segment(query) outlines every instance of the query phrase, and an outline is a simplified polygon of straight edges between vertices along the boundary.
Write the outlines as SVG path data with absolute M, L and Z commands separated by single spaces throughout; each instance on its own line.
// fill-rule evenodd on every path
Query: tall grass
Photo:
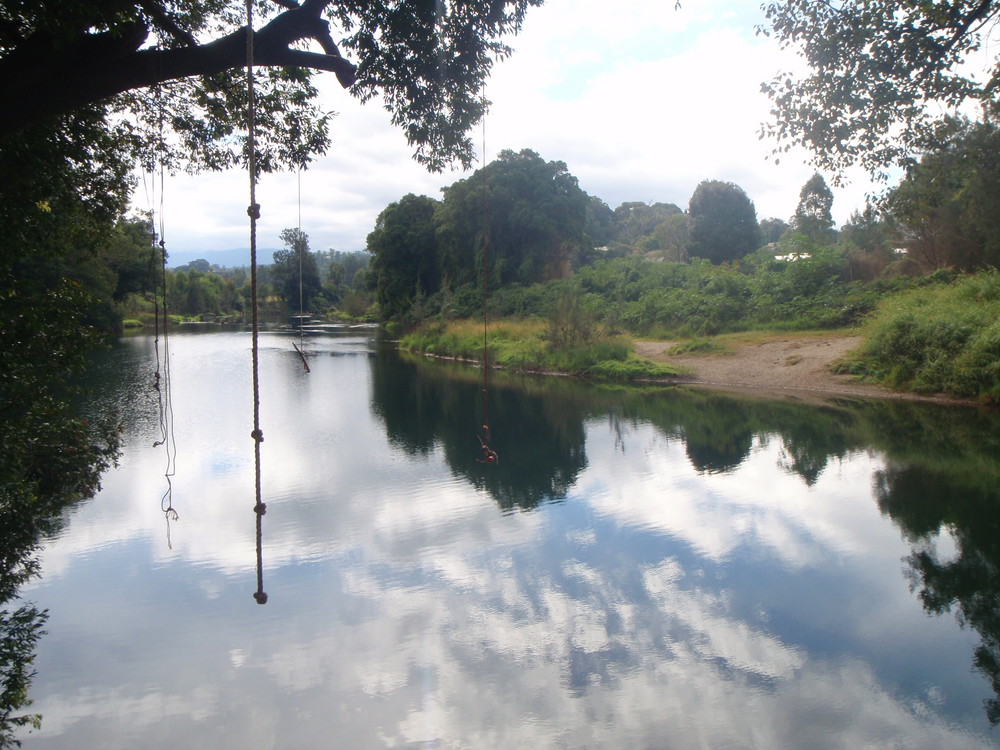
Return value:
M 990 270 L 971 276 L 962 277 L 949 284 L 914 289 L 888 297 L 880 305 L 869 326 L 867 341 L 850 369 L 894 388 L 975 398 L 992 403 L 1000 402 L 1000 272 Z
M 490 323 L 486 335 L 486 349 L 491 365 L 517 371 L 542 372 L 563 372 L 602 380 L 625 381 L 669 378 L 678 374 L 676 369 L 634 356 L 632 341 L 626 336 L 598 336 L 566 346 L 555 346 L 545 320 L 520 320 Z M 427 324 L 402 338 L 400 344 L 402 348 L 421 353 L 482 362 L 484 353 L 484 333 L 482 322 L 462 320 Z

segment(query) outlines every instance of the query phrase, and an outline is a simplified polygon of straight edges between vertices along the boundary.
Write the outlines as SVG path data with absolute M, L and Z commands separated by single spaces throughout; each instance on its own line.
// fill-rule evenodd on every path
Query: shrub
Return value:
M 1000 276 L 993 270 L 962 278 L 952 283 L 924 286 L 889 297 L 881 306 L 871 324 L 868 340 L 851 369 L 894 387 L 926 392 L 941 392 L 957 396 L 996 401 L 1000 395 Z

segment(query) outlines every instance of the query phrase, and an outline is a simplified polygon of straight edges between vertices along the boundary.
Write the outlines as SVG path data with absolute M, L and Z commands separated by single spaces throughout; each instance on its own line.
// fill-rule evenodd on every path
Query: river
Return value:
M 261 578 L 267 604 L 259 605 L 249 335 L 241 332 L 179 332 L 168 339 L 175 460 L 169 480 L 153 378 L 155 359 L 150 336 L 124 338 L 102 364 L 93 410 L 118 409 L 125 426 L 124 456 L 95 499 L 76 507 L 41 553 L 41 577 L 21 593 L 50 612 L 30 692 L 43 726 L 22 736 L 25 748 L 864 748 L 975 748 L 1000 746 L 1000 703 L 1000 421 L 997 414 L 968 408 L 842 398 L 822 406 L 674 388 L 620 389 L 557 378 L 495 377 L 489 382 L 487 418 L 499 462 L 480 464 L 484 386 L 479 370 L 406 358 L 361 330 L 306 339 L 307 373 L 287 336 L 264 333 L 261 348 Z

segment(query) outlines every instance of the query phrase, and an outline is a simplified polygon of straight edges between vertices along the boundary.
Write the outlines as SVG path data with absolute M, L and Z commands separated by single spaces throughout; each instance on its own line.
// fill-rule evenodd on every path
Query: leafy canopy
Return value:
M 966 103 L 996 104 L 1000 71 L 996 49 L 980 54 L 1000 14 L 998 0 L 949 0 L 929 3 L 925 0 L 784 0 L 763 5 L 767 23 L 758 32 L 775 37 L 783 47 L 799 50 L 810 70 L 802 78 L 784 71 L 762 87 L 772 100 L 774 121 L 763 126 L 762 135 L 778 139 L 778 153 L 800 145 L 813 152 L 815 164 L 824 171 L 839 174 L 847 167 L 859 164 L 875 177 L 886 178 L 886 169 L 920 150 L 933 134 L 933 122 L 942 110 L 953 110 Z
M 172 160 L 215 169 L 230 167 L 244 159 L 247 93 L 242 70 L 247 58 L 245 3 L 232 0 L 137 1 L 47 0 L 37 3 L 0 0 L 0 100 L 19 103 L 0 111 L 0 137 L 91 105 L 113 118 L 122 135 L 147 159 L 167 153 Z M 468 167 L 473 150 L 466 132 L 481 118 L 487 105 L 479 93 L 495 62 L 511 53 L 503 39 L 519 31 L 527 8 L 543 0 L 418 0 L 403 3 L 384 0 L 278 0 L 254 0 L 254 64 L 261 67 L 256 85 L 262 169 L 304 162 L 329 148 L 329 111 L 319 101 L 313 71 L 331 71 L 359 101 L 381 98 L 394 124 L 402 128 L 419 161 L 435 171 L 456 160 Z M 303 49 L 310 42 L 323 52 Z

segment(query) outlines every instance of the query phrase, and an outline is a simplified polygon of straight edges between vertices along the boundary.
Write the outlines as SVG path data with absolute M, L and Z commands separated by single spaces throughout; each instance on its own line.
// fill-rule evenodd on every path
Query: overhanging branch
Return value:
M 246 31 L 244 27 L 211 43 L 170 49 L 138 49 L 148 36 L 148 30 L 131 33 L 127 44 L 122 43 L 120 35 L 83 35 L 75 44 L 42 48 L 36 44 L 29 55 L 12 54 L 0 64 L 0 135 L 16 132 L 45 118 L 65 113 L 90 103 L 97 102 L 127 91 L 187 77 L 217 74 L 246 64 Z M 306 4 L 285 11 L 254 33 L 254 64 L 262 66 L 294 66 L 334 72 L 343 87 L 350 87 L 356 79 L 356 67 L 340 55 L 321 13 L 330 0 L 307 0 Z M 315 39 L 324 48 L 324 54 L 294 49 L 290 46 L 301 39 Z

